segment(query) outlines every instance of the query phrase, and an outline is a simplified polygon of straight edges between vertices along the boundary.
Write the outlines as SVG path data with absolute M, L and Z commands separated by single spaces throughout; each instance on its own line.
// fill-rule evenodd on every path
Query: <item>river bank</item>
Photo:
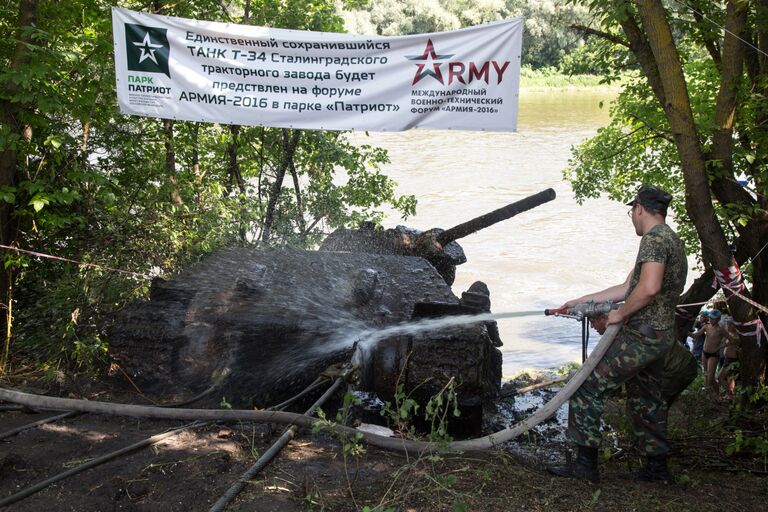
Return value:
M 521 94 L 532 92 L 546 91 L 555 93 L 571 91 L 598 92 L 609 92 L 614 95 L 618 93 L 621 87 L 621 83 L 606 84 L 602 82 L 602 77 L 597 75 L 581 74 L 568 75 L 552 67 L 535 69 L 523 65 L 520 76 L 520 90 Z

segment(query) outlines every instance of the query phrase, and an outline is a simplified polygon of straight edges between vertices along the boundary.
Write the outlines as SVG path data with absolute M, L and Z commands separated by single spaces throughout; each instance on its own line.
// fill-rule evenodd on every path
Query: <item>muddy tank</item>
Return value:
M 195 394 L 217 382 L 220 387 L 216 394 L 232 405 L 264 407 L 278 403 L 294 395 L 308 385 L 330 365 L 350 360 L 355 343 L 373 330 L 410 321 L 419 305 L 435 304 L 442 308 L 459 305 L 460 301 L 428 262 L 416 257 L 275 249 L 230 249 L 211 256 L 199 265 L 171 280 L 153 282 L 149 301 L 132 304 L 121 313 L 111 336 L 112 350 L 116 360 L 143 392 L 154 394 Z M 494 344 L 484 333 L 458 334 L 456 329 L 450 337 L 464 340 L 455 343 L 456 353 L 482 351 Z
M 267 407 L 285 401 L 303 390 L 332 365 L 351 361 L 355 348 L 371 332 L 417 319 L 491 310 L 488 288 L 480 282 L 457 298 L 445 280 L 425 258 L 412 255 L 263 248 L 237 248 L 218 252 L 173 279 L 153 281 L 149 300 L 133 303 L 120 312 L 110 336 L 113 357 L 120 368 L 143 393 L 155 397 L 193 395 L 213 386 L 217 387 L 206 406 L 218 406 L 222 400 L 236 407 Z M 397 375 L 418 400 L 425 404 L 431 390 L 440 390 L 450 378 L 456 379 L 461 407 L 474 413 L 465 415 L 468 421 L 479 413 L 479 406 L 497 395 L 501 376 L 500 338 L 494 322 L 486 322 L 381 340 L 363 357 L 356 358 L 360 363 L 356 388 L 373 391 L 386 400 L 393 396 Z

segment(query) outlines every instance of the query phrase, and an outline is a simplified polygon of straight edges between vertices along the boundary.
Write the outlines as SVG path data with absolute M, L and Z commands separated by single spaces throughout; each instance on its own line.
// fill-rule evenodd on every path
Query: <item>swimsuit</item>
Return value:
M 708 359 L 714 357 L 719 357 L 719 356 L 718 352 L 713 353 L 705 351 L 702 352 L 706 359 Z

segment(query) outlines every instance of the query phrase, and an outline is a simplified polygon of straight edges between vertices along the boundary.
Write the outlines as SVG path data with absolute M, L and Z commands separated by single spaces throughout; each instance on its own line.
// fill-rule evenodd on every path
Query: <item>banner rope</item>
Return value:
M 0 245 L 0 249 L 13 251 L 19 253 L 26 254 L 38 257 L 44 258 L 96 268 L 125 274 L 150 280 L 154 278 L 150 275 L 128 271 L 97 264 L 84 262 L 58 256 L 22 249 L 15 247 L 3 245 Z

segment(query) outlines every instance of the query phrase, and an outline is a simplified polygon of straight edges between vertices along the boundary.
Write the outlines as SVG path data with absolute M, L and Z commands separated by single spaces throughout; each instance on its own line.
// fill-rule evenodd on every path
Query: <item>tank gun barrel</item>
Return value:
M 536 207 L 544 203 L 555 199 L 557 193 L 551 188 L 547 189 L 523 199 L 455 226 L 441 233 L 436 237 L 436 241 L 443 247 L 450 242 L 457 240 L 499 222 L 510 218 L 518 214 Z

